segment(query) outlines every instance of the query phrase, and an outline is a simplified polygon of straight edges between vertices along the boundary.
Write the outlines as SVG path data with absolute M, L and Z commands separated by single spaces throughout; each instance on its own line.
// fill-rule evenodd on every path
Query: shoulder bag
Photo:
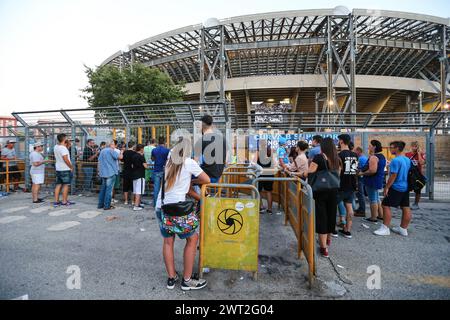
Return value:
M 165 192 L 165 173 L 164 171 L 162 183 L 161 199 L 162 221 L 162 225 L 164 229 L 170 233 L 177 234 L 187 234 L 192 232 L 196 230 L 199 224 L 199 218 L 195 210 L 195 202 L 192 200 L 181 201 L 176 203 L 164 204 Z
M 334 189 L 338 189 L 340 185 L 340 178 L 338 172 L 329 170 L 327 165 L 327 161 L 325 157 L 324 158 L 325 166 L 325 170 L 316 171 L 309 180 L 309 184 L 311 185 L 313 192 L 321 192 L 328 191 Z

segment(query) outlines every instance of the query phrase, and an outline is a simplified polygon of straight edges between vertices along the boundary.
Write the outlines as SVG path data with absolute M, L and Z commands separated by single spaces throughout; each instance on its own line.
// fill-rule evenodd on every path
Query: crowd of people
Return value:
M 154 140 L 149 141 L 146 146 L 129 142 L 126 147 L 121 148 L 115 139 L 97 151 L 93 140 L 87 140 L 82 155 L 82 160 L 86 165 L 82 167 L 85 178 L 85 188 L 92 188 L 92 182 L 96 171 L 101 184 L 98 196 L 98 209 L 114 210 L 114 187 L 121 178 L 124 205 L 131 203 L 133 212 L 145 209 L 142 200 L 149 181 L 154 186 L 153 203 L 163 239 L 163 256 L 168 276 L 167 288 L 173 289 L 176 283 L 180 281 L 182 290 L 196 290 L 204 288 L 208 282 L 193 274 L 193 270 L 198 240 L 198 216 L 196 207 L 176 207 L 185 201 L 188 194 L 190 199 L 200 200 L 198 189 L 200 185 L 219 181 L 225 166 L 226 146 L 224 138 L 219 131 L 213 130 L 213 118 L 206 114 L 202 119 L 201 155 L 197 158 L 193 157 L 192 148 L 187 139 L 180 139 L 170 151 L 165 144 L 165 138 L 159 137 L 157 146 Z M 75 167 L 71 161 L 70 142 L 65 133 L 57 134 L 57 145 L 53 148 L 56 174 L 54 207 L 76 205 L 68 197 Z M 33 185 L 33 203 L 40 203 L 44 201 L 39 197 L 39 189 L 45 178 L 45 166 L 48 162 L 42 155 L 43 149 L 41 143 L 36 143 L 30 156 L 31 174 Z M 184 268 L 182 278 L 175 269 L 174 255 L 174 245 L 175 235 L 186 240 L 184 252 Z M 220 140 L 224 149 L 214 150 L 208 157 L 203 152 L 208 146 Z M 176 214 L 168 215 L 170 207 L 171 212 L 175 210 Z
M 208 283 L 193 274 L 193 267 L 198 243 L 198 216 L 196 203 L 201 200 L 199 187 L 203 184 L 219 182 L 226 163 L 226 141 L 219 131 L 214 129 L 212 116 L 206 115 L 202 117 L 202 138 L 194 148 L 200 147 L 201 155 L 196 155 L 187 137 L 182 137 L 169 149 L 164 138 L 148 141 L 146 145 L 130 143 L 120 146 L 116 140 L 97 147 L 93 139 L 88 139 L 82 152 L 76 140 L 76 156 L 84 163 L 82 171 L 85 178 L 83 188 L 91 190 L 94 178 L 100 181 L 97 209 L 115 210 L 117 186 L 122 186 L 123 203 L 135 211 L 143 211 L 147 202 L 143 199 L 149 186 L 153 186 L 152 199 L 163 241 L 163 257 L 168 276 L 167 287 L 171 290 L 179 281 L 183 290 L 203 289 Z M 261 168 L 261 175 L 274 176 L 273 168 L 305 180 L 312 186 L 315 203 L 316 231 L 319 239 L 320 255 L 328 258 L 332 237 L 352 238 L 352 224 L 354 216 L 362 216 L 368 223 L 382 223 L 374 235 L 387 236 L 391 231 L 407 237 L 411 214 L 409 199 L 410 188 L 408 177 L 411 167 L 416 167 L 423 174 L 425 163 L 425 154 L 421 151 L 417 142 L 410 143 L 411 151 L 404 154 L 406 144 L 400 140 L 389 143 L 389 149 L 394 158 L 389 162 L 384 155 L 381 141 L 370 140 L 367 156 L 361 147 L 355 147 L 349 134 L 340 134 L 337 143 L 331 138 L 314 135 L 311 145 L 305 141 L 298 141 L 294 148 L 286 148 L 286 139 L 279 138 L 277 145 L 263 139 L 258 142 L 258 153 L 252 163 Z M 65 134 L 60 133 L 53 151 L 56 175 L 53 207 L 76 205 L 68 197 L 75 167 L 71 160 L 71 141 Z M 33 204 L 45 201 L 39 197 L 40 186 L 45 181 L 45 167 L 50 161 L 43 156 L 43 143 L 36 142 L 30 156 Z M 267 209 L 261 204 L 260 213 L 273 214 L 273 181 L 262 181 L 257 185 L 263 198 L 267 198 Z M 174 247 L 175 235 L 186 240 L 184 252 L 184 268 L 182 276 L 176 271 L 174 260 Z M 9 140 L 1 155 L 1 159 L 8 159 L 11 171 L 15 165 L 14 142 Z M 401 224 L 390 229 L 393 207 L 400 207 L 402 211 Z M 418 209 L 420 198 L 420 187 L 415 192 L 415 202 L 411 209 Z M 209 147 L 217 141 L 223 142 L 219 149 Z M 366 197 L 370 205 L 370 211 L 366 218 Z M 323 179 L 329 179 L 327 186 L 319 185 Z M 210 148 L 213 153 L 205 154 Z M 278 146 L 273 151 L 271 145 Z
M 374 223 L 381 222 L 381 226 L 373 234 L 380 236 L 387 236 L 392 231 L 403 236 L 408 236 L 408 227 L 411 220 L 411 210 L 418 210 L 422 184 L 412 186 L 409 178 L 411 168 L 415 166 L 424 179 L 425 154 L 421 152 L 418 142 L 412 142 L 409 147 L 412 151 L 405 153 L 406 144 L 402 141 L 394 141 L 389 144 L 389 151 L 393 157 L 392 161 L 387 160 L 383 153 L 383 147 L 381 142 L 377 140 L 370 140 L 367 156 L 361 147 L 355 148 L 350 135 L 341 133 L 338 137 L 338 145 L 330 138 L 323 138 L 319 135 L 314 136 L 309 151 L 307 142 L 299 141 L 295 149 L 290 150 L 289 155 L 285 149 L 283 138 L 279 142 L 280 146 L 277 150 L 279 165 L 285 172 L 300 177 L 312 185 L 315 202 L 316 231 L 319 237 L 320 254 L 325 257 L 329 257 L 329 249 L 332 237 L 342 236 L 348 239 L 352 238 L 352 224 L 353 216 L 362 216 L 367 222 Z M 391 207 L 400 207 L 402 211 L 401 225 L 390 228 L 392 215 Z M 336 177 L 336 183 L 331 183 L 325 187 L 315 189 L 316 176 L 325 177 L 331 181 L 333 172 Z M 410 207 L 409 195 L 411 190 L 415 192 L 415 203 Z M 370 216 L 366 218 L 366 196 L 370 204 Z M 356 198 L 359 202 L 356 209 Z M 270 185 L 266 190 L 272 190 Z

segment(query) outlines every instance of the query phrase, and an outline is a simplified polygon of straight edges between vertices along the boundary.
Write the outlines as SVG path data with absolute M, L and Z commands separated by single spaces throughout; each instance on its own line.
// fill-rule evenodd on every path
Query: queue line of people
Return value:
M 314 192 L 316 223 L 321 256 L 328 257 L 332 237 L 336 237 L 339 233 L 346 238 L 353 238 L 351 233 L 355 202 L 355 193 L 359 192 L 363 199 L 359 201 L 360 211 L 367 192 L 370 204 L 370 217 L 365 219 L 370 222 L 383 222 L 380 228 L 373 233 L 381 236 L 390 235 L 390 230 L 406 237 L 411 217 L 409 205 L 408 172 L 413 163 L 411 158 L 404 155 L 405 142 L 399 141 L 390 142 L 390 151 L 395 157 L 389 164 L 383 155 L 381 142 L 374 140 L 370 141 L 369 151 L 370 155 L 364 161 L 362 149 L 358 148 L 353 152 L 354 147 L 348 134 L 341 134 L 338 138 L 338 147 L 331 138 L 323 138 L 318 135 L 313 138 L 312 148 L 304 141 L 298 141 L 295 148 L 288 154 L 284 148 L 286 141 L 281 139 L 276 154 L 278 158 L 276 165 L 291 174 L 306 180 L 321 171 L 333 171 L 339 178 L 339 184 L 330 190 Z M 198 239 L 198 220 L 192 212 L 185 212 L 178 220 L 166 214 L 165 205 L 185 202 L 188 196 L 196 200 L 200 199 L 195 186 L 219 181 L 225 165 L 226 144 L 222 135 L 224 161 L 211 162 L 203 156 L 203 151 L 218 138 L 212 127 L 213 119 L 207 115 L 202 118 L 201 157 L 197 159 L 192 157 L 192 151 L 185 145 L 179 149 L 183 142 L 182 138 L 170 151 L 164 144 L 164 139 L 159 139 L 159 144 L 150 150 L 141 144 L 135 146 L 130 142 L 126 150 L 118 148 L 117 141 L 113 141 L 98 154 L 98 174 L 101 180 L 101 185 L 98 202 L 98 209 L 113 210 L 113 187 L 119 176 L 119 161 L 123 161 L 122 178 L 124 204 L 132 202 L 134 211 L 143 210 L 142 198 L 145 192 L 146 174 L 151 161 L 153 165 L 154 193 L 154 205 L 163 241 L 163 256 L 168 276 L 167 286 L 170 290 L 180 281 L 182 290 L 194 290 L 204 288 L 207 284 L 206 280 L 200 279 L 193 274 L 193 267 Z M 54 149 L 56 170 L 55 207 L 75 205 L 68 198 L 68 188 L 71 183 L 74 167 L 70 160 L 66 134 L 59 134 L 57 138 L 58 142 Z M 174 263 L 174 246 L 175 234 L 181 239 L 186 239 L 183 276 L 181 280 Z M 268 209 L 261 208 L 261 212 L 272 213 L 272 201 L 273 182 L 259 184 L 260 190 L 268 198 Z M 399 207 L 403 210 L 401 225 L 389 229 L 391 221 L 391 207 Z M 340 231 L 336 233 L 336 223 L 338 207 L 341 201 L 344 205 L 345 215 Z M 46 163 L 33 152 L 31 164 L 37 170 Z M 258 158 L 256 162 L 263 167 L 271 167 L 274 161 L 266 162 Z M 273 159 L 271 147 L 260 145 L 267 153 L 268 158 Z M 389 167 L 389 180 L 384 184 L 385 166 Z M 419 155 L 417 162 L 424 165 L 424 155 Z M 40 184 L 41 180 L 36 175 L 33 179 L 33 184 Z M 33 195 L 33 201 L 39 201 L 38 190 Z M 35 146 L 36 153 L 40 153 L 41 146 L 38 142 Z M 384 198 L 381 202 L 379 194 L 382 188 Z
M 335 171 L 339 177 L 339 185 L 334 188 L 323 191 L 314 192 L 316 223 L 316 231 L 319 236 L 320 254 L 325 257 L 329 256 L 328 249 L 331 244 L 332 237 L 338 237 L 339 234 L 348 239 L 352 238 L 352 224 L 354 215 L 363 216 L 365 221 L 373 223 L 382 223 L 379 229 L 374 231 L 374 235 L 387 236 L 392 231 L 403 236 L 408 236 L 408 227 L 411 220 L 411 210 L 409 200 L 410 187 L 408 180 L 409 172 L 412 166 L 418 166 L 422 175 L 425 162 L 425 155 L 421 153 L 417 142 L 411 142 L 411 152 L 404 154 L 406 144 L 402 141 L 394 141 L 389 144 L 390 153 L 395 157 L 389 162 L 383 154 L 383 148 L 381 142 L 377 140 L 371 140 L 369 146 L 369 157 L 365 156 L 361 147 L 354 148 L 350 135 L 341 133 L 338 137 L 337 147 L 331 137 L 323 138 L 318 135 L 313 137 L 312 146 L 308 153 L 309 166 L 305 166 L 305 148 L 308 144 L 304 141 L 299 141 L 295 150 L 291 150 L 289 158 L 295 159 L 287 162 L 279 157 L 279 166 L 285 171 L 306 180 L 321 171 Z M 400 225 L 389 228 L 391 224 L 391 207 L 400 207 L 402 211 L 402 217 Z M 414 189 L 416 197 L 413 209 L 418 209 L 421 188 Z M 370 216 L 366 218 L 365 205 L 367 195 L 370 205 Z M 355 210 L 355 195 L 358 199 L 359 208 Z M 285 152 L 278 150 L 278 155 L 285 156 Z M 385 182 L 386 170 L 388 170 L 388 178 Z M 281 148 L 285 145 L 283 139 L 280 144 Z M 335 227 L 341 227 L 338 233 Z M 381 200 L 380 193 L 384 196 Z

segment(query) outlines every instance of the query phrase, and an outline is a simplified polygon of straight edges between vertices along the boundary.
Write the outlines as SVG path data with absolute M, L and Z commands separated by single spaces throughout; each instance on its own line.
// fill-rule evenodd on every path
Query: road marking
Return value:
M 49 213 L 49 216 L 60 216 L 69 214 L 75 211 L 78 211 L 75 209 L 63 209 L 61 210 L 53 211 Z
M 37 213 L 41 213 L 45 211 L 50 210 L 50 207 L 48 206 L 43 206 L 30 210 L 30 213 L 36 214 Z
M 24 295 L 16 298 L 10 299 L 13 300 L 29 300 L 29 298 L 28 294 L 26 294 Z
M 3 210 L 2 209 L 2 213 L 12 213 L 23 210 L 31 208 L 28 206 L 24 206 L 22 207 L 16 207 Z
M 86 219 L 91 219 L 96 217 L 102 213 L 98 211 L 85 211 L 77 215 L 79 218 Z
M 5 224 L 17 221 L 22 220 L 26 218 L 25 216 L 6 216 L 8 217 L 0 218 L 0 224 Z
M 424 275 L 422 276 L 407 276 L 412 280 L 421 283 L 429 285 L 439 286 L 445 288 L 450 288 L 450 278 L 449 276 L 431 275 Z
M 46 230 L 50 231 L 60 231 L 64 230 L 80 225 L 81 223 L 77 221 L 67 221 L 65 222 L 59 223 L 51 226 Z

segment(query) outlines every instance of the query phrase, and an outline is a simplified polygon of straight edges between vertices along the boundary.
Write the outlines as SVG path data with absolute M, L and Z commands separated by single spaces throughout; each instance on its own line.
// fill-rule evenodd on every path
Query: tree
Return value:
M 101 66 L 95 70 L 86 66 L 86 73 L 89 80 L 89 85 L 85 88 L 81 90 L 84 94 L 82 97 L 88 102 L 89 106 L 94 108 L 110 106 L 151 104 L 155 104 L 181 101 L 184 93 L 181 85 L 174 84 L 170 77 L 166 74 L 155 68 L 151 68 L 139 63 L 136 63 L 131 66 L 126 67 L 121 70 L 117 67 L 112 65 Z

